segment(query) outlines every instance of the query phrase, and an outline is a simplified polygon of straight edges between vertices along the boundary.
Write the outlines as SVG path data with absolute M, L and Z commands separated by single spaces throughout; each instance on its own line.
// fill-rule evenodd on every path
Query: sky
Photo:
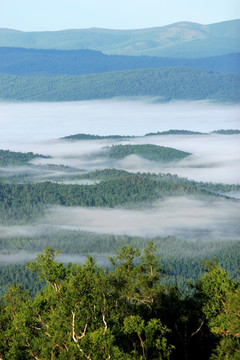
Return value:
M 240 0 L 199 0 L 195 1 L 191 0 L 129 0 L 60 0 L 0 0 L 1 15 L 0 16 L 0 28 L 7 28 L 25 31 L 51 31 L 67 29 L 77 29 L 95 27 L 113 29 L 139 29 L 166 25 L 181 21 L 189 21 L 204 24 L 208 24 L 240 18 Z

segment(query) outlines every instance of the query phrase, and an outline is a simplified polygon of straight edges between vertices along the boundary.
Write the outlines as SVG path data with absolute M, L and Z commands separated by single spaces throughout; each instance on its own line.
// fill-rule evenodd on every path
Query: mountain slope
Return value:
M 46 49 L 87 49 L 100 50 L 107 54 L 136 55 L 143 55 L 186 58 L 195 58 L 221 55 L 231 53 L 240 52 L 240 20 L 233 20 L 214 24 L 204 25 L 188 22 L 181 22 L 166 26 L 146 29 L 134 30 L 116 30 L 92 28 L 88 29 L 55 31 L 49 32 L 25 32 L 8 29 L 0 29 L 0 46 Z
M 240 53 L 224 55 L 220 56 L 200 59 L 181 59 L 165 58 L 145 56 L 132 56 L 110 55 L 103 54 L 102 52 L 90 50 L 70 50 L 66 51 L 60 50 L 25 49 L 21 48 L 2 47 L 0 50 L 0 73 L 6 73 L 10 74 L 31 76 L 42 75 L 79 75 L 95 73 L 150 68 L 156 68 L 174 66 L 196 67 L 216 71 L 222 71 L 236 73 L 240 73 Z
M 240 101 L 240 75 L 224 73 L 219 73 L 205 70 L 185 68 L 173 68 L 151 69 L 122 71 L 110 73 L 106 73 L 77 76 L 36 77 L 28 77 L 9 75 L 4 74 L 0 75 L 0 99 L 7 100 L 60 101 L 67 101 L 97 99 L 102 99 L 123 96 L 156 96 L 166 98 L 196 100 L 209 99 L 238 102 Z

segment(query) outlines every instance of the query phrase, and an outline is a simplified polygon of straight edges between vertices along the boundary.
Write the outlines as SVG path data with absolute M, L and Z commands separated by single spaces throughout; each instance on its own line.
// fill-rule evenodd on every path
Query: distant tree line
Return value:
M 105 73 L 82 75 L 42 76 L 20 76 L 16 75 L 0 74 L 0 98 L 5 100 L 54 101 L 74 101 L 96 99 L 107 99 L 122 96 L 126 97 L 133 96 L 146 96 L 161 97 L 162 100 L 166 99 L 199 100 L 210 99 L 220 101 L 229 101 L 239 103 L 240 99 L 240 74 L 223 73 L 193 68 L 177 67 L 167 67 L 169 68 L 132 70 L 109 72 Z
M 143 136 L 145 137 L 149 136 L 168 135 L 209 135 L 213 133 L 221 134 L 226 135 L 230 135 L 239 134 L 240 130 L 236 129 L 227 129 L 215 130 L 207 133 L 203 132 L 186 130 L 185 130 L 171 129 L 167 131 L 161 131 L 148 133 Z M 89 140 L 110 139 L 124 139 L 142 137 L 140 136 L 133 136 L 125 135 L 127 136 L 117 135 L 108 135 L 104 136 L 87 134 L 75 134 L 67 136 L 66 136 L 59 139 L 66 140 Z
M 11 166 L 22 165 L 27 163 L 32 160 L 36 158 L 49 158 L 49 156 L 39 155 L 41 154 L 35 154 L 31 152 L 24 153 L 20 152 L 15 152 L 8 150 L 0 150 L 0 166 Z

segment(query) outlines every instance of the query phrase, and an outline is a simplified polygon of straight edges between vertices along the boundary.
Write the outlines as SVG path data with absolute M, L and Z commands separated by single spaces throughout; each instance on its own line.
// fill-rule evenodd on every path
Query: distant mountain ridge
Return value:
M 60 75 L 79 75 L 95 73 L 129 70 L 151 68 L 158 68 L 174 66 L 197 68 L 205 69 L 215 71 L 221 71 L 235 73 L 240 73 L 240 53 L 230 54 L 208 58 L 192 59 L 180 59 L 146 56 L 106 55 L 99 51 L 91 50 L 53 50 L 31 49 L 4 47 L 0 47 L 0 73 L 29 76 L 37 76 L 41 75 L 45 76 Z
M 182 58 L 195 58 L 208 57 L 240 52 L 240 20 L 232 20 L 214 24 L 204 25 L 188 22 L 180 22 L 165 26 L 153 28 L 134 30 L 118 30 L 91 28 L 89 29 L 69 30 L 42 32 L 24 32 L 16 30 L 6 29 L 0 29 L 0 47 L 16 47 L 42 49 L 57 49 L 68 50 L 85 49 L 100 50 L 106 54 L 129 55 L 143 55 L 167 57 Z

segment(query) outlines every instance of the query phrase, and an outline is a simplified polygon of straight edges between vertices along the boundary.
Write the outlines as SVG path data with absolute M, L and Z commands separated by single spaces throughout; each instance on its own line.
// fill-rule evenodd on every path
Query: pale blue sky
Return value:
M 27 0 L 0 0 L 0 27 L 29 31 L 57 30 L 96 27 L 116 29 L 138 29 L 165 25 L 180 21 L 189 21 L 207 24 L 240 18 L 240 0 L 132 0 Z

